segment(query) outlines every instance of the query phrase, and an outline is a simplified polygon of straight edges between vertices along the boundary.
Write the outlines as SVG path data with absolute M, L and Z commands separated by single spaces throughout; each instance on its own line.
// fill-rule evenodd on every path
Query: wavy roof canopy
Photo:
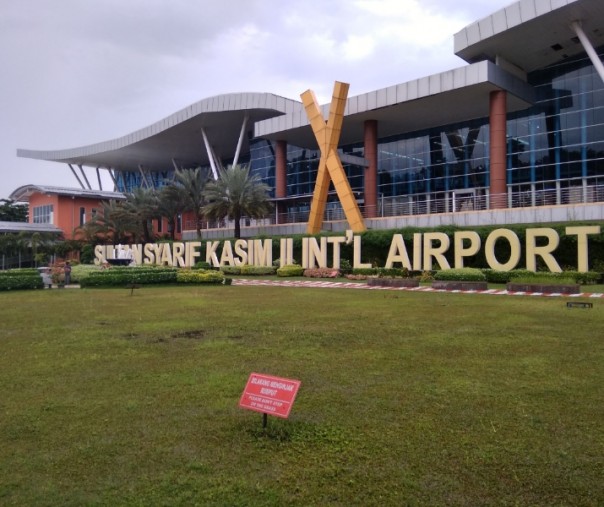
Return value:
M 45 151 L 18 149 L 16 154 L 21 157 L 127 171 L 137 171 L 140 164 L 145 170 L 162 171 L 173 169 L 173 159 L 179 167 L 187 168 L 210 164 L 201 131 L 203 127 L 216 155 L 221 158 L 232 158 L 235 153 L 244 117 L 248 115 L 247 131 L 253 131 L 254 122 L 293 112 L 302 108 L 302 103 L 269 93 L 234 93 L 220 95 L 199 101 L 149 126 L 119 138 L 91 145 L 70 149 Z M 244 154 L 249 148 L 247 134 L 241 147 Z

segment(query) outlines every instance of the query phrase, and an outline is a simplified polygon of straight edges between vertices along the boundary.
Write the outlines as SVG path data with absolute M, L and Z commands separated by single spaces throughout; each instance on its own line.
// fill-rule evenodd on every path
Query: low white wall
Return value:
M 555 206 L 477 211 L 469 211 L 450 213 L 366 219 L 367 229 L 401 229 L 407 227 L 421 227 L 432 228 L 452 225 L 462 227 L 489 225 L 533 224 L 561 222 L 573 222 L 596 221 L 604 220 L 604 203 Z M 306 223 L 278 225 L 266 225 L 255 227 L 242 227 L 242 237 L 252 237 L 260 235 L 271 237 L 305 234 L 306 230 Z M 233 229 L 218 229 L 202 230 L 202 239 L 224 239 L 233 237 Z M 345 221 L 323 223 L 323 230 L 339 232 L 347 230 L 349 224 Z M 192 240 L 196 238 L 196 231 L 183 231 L 183 240 Z

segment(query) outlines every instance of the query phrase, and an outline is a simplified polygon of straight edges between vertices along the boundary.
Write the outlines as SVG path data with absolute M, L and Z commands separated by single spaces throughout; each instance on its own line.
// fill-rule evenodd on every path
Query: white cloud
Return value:
M 96 0 L 92 2 L 77 0 L 23 0 L 3 2 L 0 11 L 0 62 L 4 76 L 0 82 L 0 199 L 20 185 L 30 183 L 74 185 L 75 180 L 67 168 L 59 164 L 16 158 L 16 148 L 59 149 L 104 141 L 143 127 L 207 96 L 236 91 L 266 91 L 297 99 L 302 91 L 312 87 L 321 102 L 329 101 L 334 79 L 351 83 L 351 94 L 357 94 L 438 72 L 464 63 L 453 55 L 452 35 L 466 24 L 506 4 L 510 0 L 491 0 L 488 5 L 479 0 L 345 0 L 290 2 L 279 0 L 205 0 L 199 3 L 188 0 Z

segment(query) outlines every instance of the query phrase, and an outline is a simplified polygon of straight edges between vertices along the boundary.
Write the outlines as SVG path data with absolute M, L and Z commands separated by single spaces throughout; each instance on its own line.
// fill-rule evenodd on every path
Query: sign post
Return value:
M 291 409 L 301 382 L 297 380 L 283 378 L 256 373 L 251 373 L 239 402 L 239 407 L 259 412 L 263 414 L 263 428 L 267 427 L 267 418 L 268 414 L 283 418 L 288 418 Z

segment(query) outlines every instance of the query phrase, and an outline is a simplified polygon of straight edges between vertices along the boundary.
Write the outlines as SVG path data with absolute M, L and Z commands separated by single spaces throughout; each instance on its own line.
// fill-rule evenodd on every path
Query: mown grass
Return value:
M 0 294 L 0 504 L 5 505 L 456 505 L 600 505 L 604 503 L 604 347 L 603 342 L 604 300 L 593 300 L 593 310 L 566 309 L 566 299 L 455 294 L 230 286 L 216 287 L 141 288 L 130 297 L 130 290 L 54 290 Z M 267 431 L 262 429 L 260 414 L 238 409 L 238 400 L 251 371 L 299 379 L 303 383 L 289 420 L 270 418 Z

